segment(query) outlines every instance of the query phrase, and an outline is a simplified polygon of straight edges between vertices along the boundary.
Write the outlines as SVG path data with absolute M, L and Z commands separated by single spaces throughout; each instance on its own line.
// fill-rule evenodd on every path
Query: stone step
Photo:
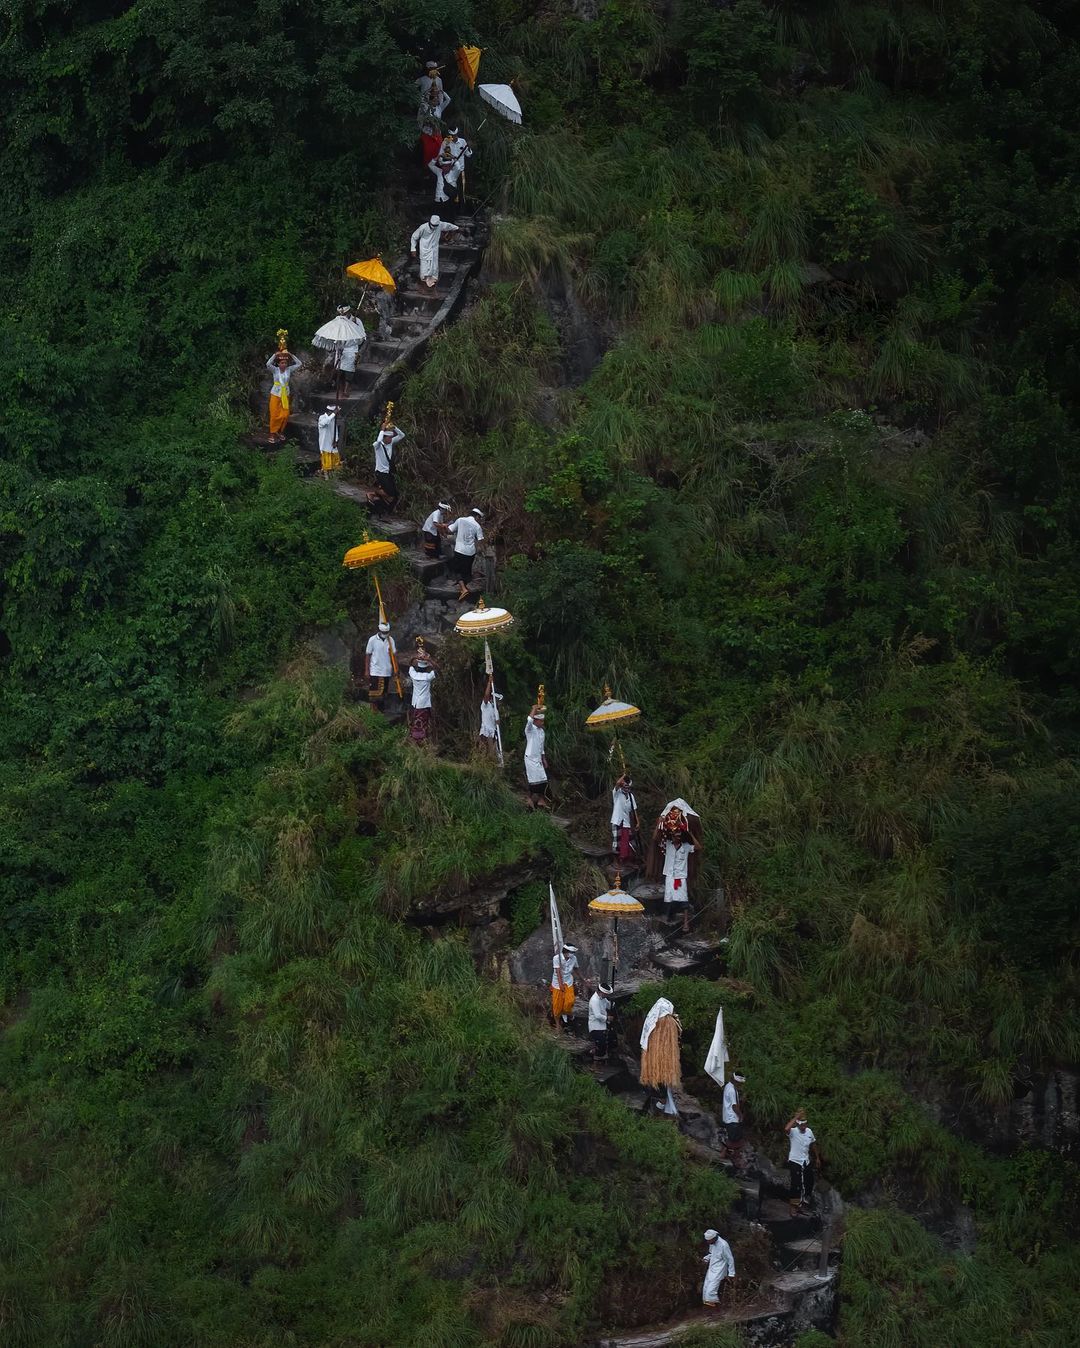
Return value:
M 379 340 L 369 344 L 369 353 L 383 363 L 392 363 L 403 354 L 405 346 L 404 342 L 392 340 L 384 341 Z
M 418 528 L 413 522 L 395 517 L 384 516 L 372 521 L 372 528 L 388 540 L 397 544 L 399 548 L 405 549 L 416 543 L 419 532 Z
M 445 574 L 445 565 L 440 559 L 427 557 L 420 548 L 403 548 L 402 553 L 414 576 L 423 584 L 432 584 Z
M 459 589 L 456 581 L 448 578 L 442 578 L 425 586 L 425 596 L 430 599 L 446 602 L 454 602 L 458 600 Z M 475 578 L 468 586 L 468 592 L 471 600 L 483 592 L 483 587 Z
M 652 955 L 652 962 L 668 976 L 685 975 L 702 970 L 714 961 L 715 956 L 711 954 L 704 957 L 692 954 L 676 949 L 670 949 Z

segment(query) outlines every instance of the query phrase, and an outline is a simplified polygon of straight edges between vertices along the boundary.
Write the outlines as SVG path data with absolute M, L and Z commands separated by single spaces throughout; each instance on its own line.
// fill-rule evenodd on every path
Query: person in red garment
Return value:
M 422 163 L 425 167 L 438 157 L 443 142 L 443 138 L 432 121 L 425 121 L 422 125 L 420 130 L 421 150 L 421 157 Z

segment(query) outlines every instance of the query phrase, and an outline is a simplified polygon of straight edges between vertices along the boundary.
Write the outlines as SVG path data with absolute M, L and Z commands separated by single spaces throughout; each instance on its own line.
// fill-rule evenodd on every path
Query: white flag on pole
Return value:
M 553 955 L 560 955 L 563 943 L 563 936 L 562 927 L 553 886 L 549 883 L 550 907 L 550 915 L 553 949 Z
M 723 1012 L 721 1007 L 717 1014 L 714 1036 L 705 1061 L 704 1068 L 705 1072 L 721 1086 L 725 1085 L 726 1064 L 729 1059 L 723 1020 Z

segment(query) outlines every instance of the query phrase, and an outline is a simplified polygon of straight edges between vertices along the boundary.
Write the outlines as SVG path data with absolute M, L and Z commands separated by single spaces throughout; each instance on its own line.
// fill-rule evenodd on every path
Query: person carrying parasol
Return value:
M 364 666 L 364 676 L 368 691 L 370 705 L 382 711 L 389 681 L 395 673 L 396 659 L 396 648 L 388 620 L 380 619 L 377 632 L 369 637 L 366 647 Z
M 612 812 L 611 816 L 612 840 L 612 852 L 621 865 L 638 862 L 639 856 L 640 821 L 631 777 L 627 772 L 618 778 L 612 791 Z

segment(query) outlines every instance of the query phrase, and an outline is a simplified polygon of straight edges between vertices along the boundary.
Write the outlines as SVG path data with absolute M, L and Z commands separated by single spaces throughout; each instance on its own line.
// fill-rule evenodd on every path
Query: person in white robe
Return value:
M 664 899 L 666 912 L 670 915 L 676 907 L 681 908 L 683 932 L 689 931 L 689 902 L 688 885 L 690 859 L 695 850 L 694 844 L 682 839 L 674 839 L 666 842 L 663 872 L 665 883 Z
M 330 404 L 318 419 L 318 438 L 320 458 L 320 475 L 325 479 L 333 471 L 340 467 L 340 450 L 337 411 L 335 404 Z
M 457 232 L 457 226 L 447 221 L 442 221 L 438 215 L 432 215 L 428 221 L 417 228 L 411 236 L 410 248 L 411 256 L 419 256 L 419 273 L 421 281 L 429 289 L 434 289 L 439 277 L 439 255 L 441 238 L 445 233 Z
M 429 60 L 425 64 L 425 72 L 416 82 L 420 92 L 420 99 L 418 109 L 418 121 L 421 125 L 426 120 L 433 117 L 441 120 L 445 111 L 451 100 L 445 91 L 439 67 L 437 62 Z
M 538 702 L 533 707 L 526 721 L 524 765 L 527 787 L 529 808 L 549 808 L 546 797 L 548 780 L 545 748 L 546 738 L 544 725 L 545 717 L 544 709 Z
M 721 1286 L 727 1280 L 735 1280 L 735 1264 L 730 1246 L 715 1229 L 709 1229 L 703 1235 L 709 1249 L 703 1260 L 707 1265 L 702 1292 L 703 1305 L 712 1311 L 719 1307 Z

